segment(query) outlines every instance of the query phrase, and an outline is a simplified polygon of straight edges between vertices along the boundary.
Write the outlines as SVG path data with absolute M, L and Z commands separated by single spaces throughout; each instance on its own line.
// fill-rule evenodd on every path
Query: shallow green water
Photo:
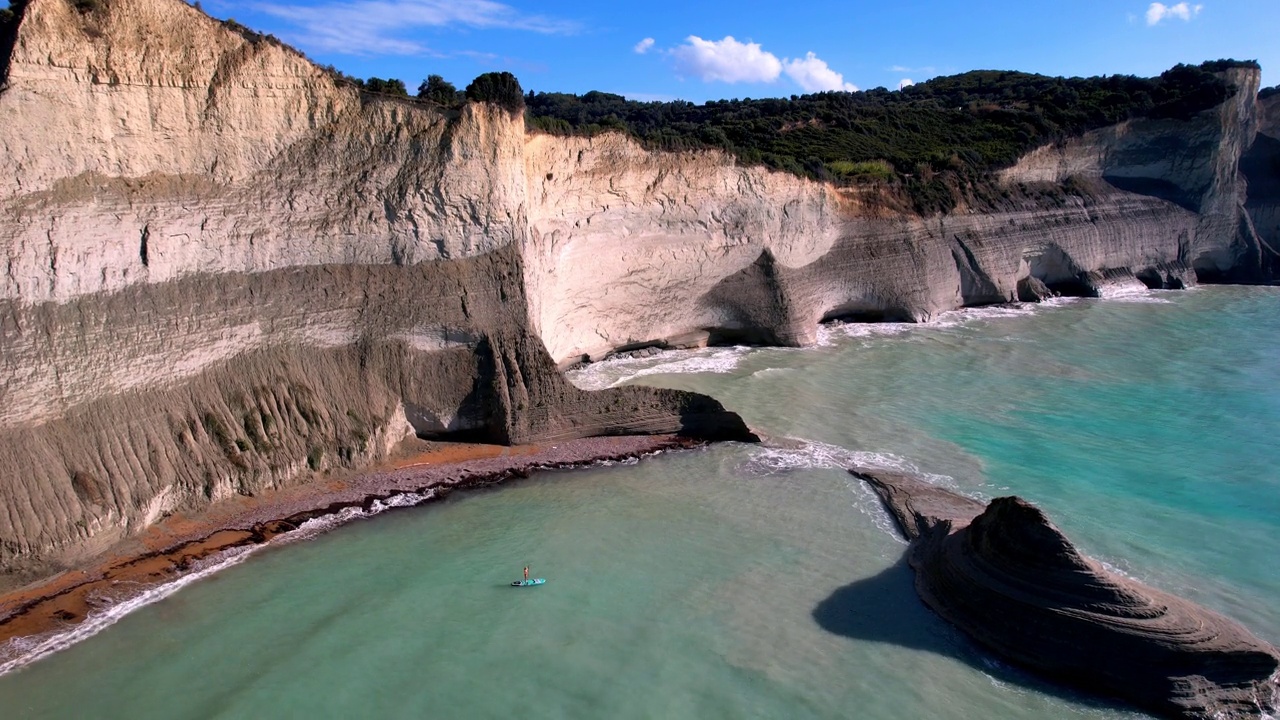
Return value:
M 829 329 L 822 347 L 800 350 L 716 349 L 596 366 L 574 378 L 586 387 L 639 381 L 711 392 L 767 433 L 810 441 L 794 451 L 731 445 L 616 467 L 555 474 L 343 526 L 312 540 L 266 550 L 140 610 L 85 642 L 0 678 L 2 717 L 197 718 L 263 716 L 286 717 L 956 718 L 1129 717 L 1133 712 L 1091 702 L 1003 667 L 928 612 L 914 596 L 899 542 L 870 495 L 837 468 L 855 461 L 914 467 L 980 497 L 1017 493 L 1039 504 L 1085 550 L 1136 577 L 1224 611 L 1273 642 L 1280 641 L 1280 571 L 1273 544 L 1280 530 L 1280 291 L 1211 287 L 1185 293 L 962 314 L 931 327 L 864 326 Z M 549 583 L 537 588 L 508 588 L 525 563 Z

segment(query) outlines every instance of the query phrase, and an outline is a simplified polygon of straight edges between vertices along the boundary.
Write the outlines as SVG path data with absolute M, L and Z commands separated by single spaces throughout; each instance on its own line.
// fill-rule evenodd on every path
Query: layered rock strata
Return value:
M 1240 170 L 1247 180 L 1247 196 L 1245 205 L 1250 223 L 1269 253 L 1275 254 L 1280 251 L 1280 95 L 1272 95 L 1267 99 L 1259 101 L 1258 114 L 1258 131 L 1252 144 L 1240 161 Z M 1280 268 L 1272 266 L 1271 275 L 1273 281 L 1280 273 Z
M 478 103 L 451 110 L 359 94 L 284 45 L 223 26 L 180 0 L 103 0 L 95 4 L 29 0 L 0 40 L 0 258 L 0 557 L 0 570 L 73 561 L 174 511 L 305 479 L 328 467 L 362 468 L 405 433 L 522 441 L 606 433 L 679 431 L 713 437 L 750 437 L 740 420 L 711 400 L 690 394 L 637 390 L 581 395 L 554 368 L 624 350 L 737 341 L 804 345 L 827 318 L 926 320 L 952 308 L 1060 293 L 1101 294 L 1116 284 L 1180 287 L 1202 280 L 1264 281 L 1274 258 L 1254 228 L 1271 192 L 1250 177 L 1248 196 L 1237 164 L 1244 147 L 1255 147 L 1257 72 L 1231 71 L 1239 91 L 1222 106 L 1187 122 L 1136 122 L 1035 152 L 1005 175 L 1009 197 L 998 206 L 924 218 L 898 209 L 874 190 L 841 190 L 761 168 L 742 168 L 723 153 L 651 153 L 620 134 L 567 139 L 525 133 L 523 118 Z M 1064 177 L 1081 192 L 1061 192 Z
M 507 443 L 548 442 L 593 435 L 672 432 L 707 439 L 753 439 L 741 419 L 707 396 L 633 387 L 587 394 L 566 382 L 529 326 L 522 251 L 524 224 L 521 121 L 496 108 L 474 105 L 452 114 L 391 102 L 366 102 L 295 53 L 265 40 L 247 40 L 179 1 L 115 0 L 88 14 L 61 0 L 32 0 L 21 17 L 0 102 L 0 146 L 13 173 L 1 179 L 0 246 L 6 268 L 0 284 L 0 569 L 37 574 L 83 559 L 177 511 L 193 511 L 221 499 L 299 482 L 327 469 L 367 467 L 408 434 Z
M 905 474 L 876 471 L 850 470 L 874 489 L 911 543 L 908 555 L 920 596 L 931 609 L 1001 657 L 1060 681 L 1131 702 L 1168 717 L 1204 719 L 1258 718 L 1275 713 L 1280 705 L 1280 652 L 1227 617 L 1117 574 L 1079 553 L 1041 511 L 1018 497 L 999 498 L 986 505 Z

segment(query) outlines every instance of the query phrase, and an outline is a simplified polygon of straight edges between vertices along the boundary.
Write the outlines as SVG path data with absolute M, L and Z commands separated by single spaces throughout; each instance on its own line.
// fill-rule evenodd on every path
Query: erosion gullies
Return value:
M 384 457 L 394 443 L 411 433 L 513 444 L 623 433 L 678 433 L 711 439 L 750 439 L 743 422 L 709 397 L 675 391 L 635 387 L 591 394 L 574 388 L 558 373 L 540 342 L 526 329 L 517 248 L 510 246 L 477 258 L 402 266 L 342 265 L 299 268 L 252 274 L 203 275 L 55 304 L 24 306 L 6 301 L 0 325 L 13 380 L 5 391 L 4 424 L 0 429 L 0 532 L 0 563 L 13 568 L 28 560 L 56 557 L 68 562 L 178 510 L 188 511 L 233 494 L 252 494 L 287 484 L 328 468 L 357 468 Z
M 1248 183 L 1246 206 L 1249 222 L 1264 246 L 1264 257 L 1271 259 L 1267 270 L 1273 280 L 1280 274 L 1280 266 L 1275 259 L 1280 252 L 1280 95 L 1273 95 L 1259 102 L 1258 129 L 1254 142 L 1240 160 L 1240 168 Z
M 926 320 L 948 309 L 1058 293 L 1105 294 L 1112 285 L 1186 286 L 1200 279 L 1260 282 L 1272 277 L 1276 194 L 1256 174 L 1272 177 L 1269 165 L 1240 163 L 1246 147 L 1262 158 L 1275 120 L 1257 119 L 1257 71 L 1230 71 L 1237 95 L 1188 122 L 1134 122 L 1036 151 L 1004 175 L 1004 200 L 927 218 L 899 209 L 876 189 L 839 189 L 762 168 L 741 167 L 721 152 L 652 153 L 619 133 L 568 139 L 526 132 L 522 118 L 483 103 L 452 110 L 360 94 L 280 43 L 225 26 L 179 0 L 104 0 L 85 12 L 65 0 L 29 0 L 4 43 L 6 76 L 0 98 L 0 258 L 0 568 L 46 571 L 98 551 L 176 509 L 196 510 L 223 497 L 304 481 L 329 468 L 360 469 L 408 433 L 517 442 L 636 432 L 751 439 L 740 418 L 703 395 L 634 388 L 586 394 L 567 384 L 555 367 L 631 348 L 729 342 L 804 345 L 815 341 L 818 322 L 830 318 Z
M 1077 687 L 1124 699 L 1168 717 L 1205 719 L 1256 718 L 1275 713 L 1280 702 L 1280 652 L 1223 615 L 1119 575 L 1079 553 L 1041 511 L 1018 497 L 999 498 L 986 505 L 908 475 L 878 471 L 850 470 L 874 489 L 911 542 L 907 558 L 916 575 L 916 590 L 929 607 L 1001 657 Z
M 948 309 L 1017 300 L 1019 286 L 1041 285 L 1065 294 L 1099 296 L 1114 284 L 1180 289 L 1198 281 L 1267 282 L 1276 255 L 1254 230 L 1244 209 L 1247 184 L 1237 165 L 1257 130 L 1257 70 L 1226 71 L 1237 93 L 1221 106 L 1187 121 L 1141 119 L 1034 151 L 1000 175 L 1005 198 L 994 207 L 965 207 L 944 216 L 923 217 L 895 210 L 873 191 L 834 188 L 762 169 L 740 167 L 720 152 L 650 153 L 620 135 L 565 139 L 533 134 L 526 143 L 530 220 L 526 271 L 534 323 L 557 362 L 601 358 L 614 348 L 663 343 L 700 331 L 728 339 L 800 345 L 814 341 L 818 321 L 830 318 L 927 320 Z
M 588 394 L 567 384 L 530 328 L 522 266 L 525 219 L 522 119 L 482 104 L 447 113 L 407 103 L 364 100 L 290 49 L 229 30 L 184 3 L 167 0 L 114 0 L 87 14 L 60 0 L 33 0 L 23 11 L 0 104 L 0 143 L 15 171 L 3 187 L 5 272 L 0 281 L 4 376 L 0 404 L 0 568 L 37 575 L 95 554 L 174 511 L 194 511 L 220 499 L 300 482 L 328 469 L 368 467 L 407 434 L 513 443 L 628 433 L 678 433 L 711 439 L 751 439 L 741 420 L 710 398 L 683 392 L 638 388 Z
M 6 265 L 0 280 L 0 296 L 25 302 L 66 301 L 85 294 L 116 291 L 134 284 L 164 282 L 195 273 L 253 272 L 320 264 L 401 264 L 472 256 L 521 242 L 525 232 L 522 121 L 499 109 L 476 104 L 448 113 L 406 103 L 366 101 L 298 54 L 266 39 L 248 40 L 182 2 L 171 0 L 113 0 L 86 14 L 62 0 L 32 0 L 23 13 L 0 106 L 0 145 L 13 172 L 0 180 L 8 220 L 0 226 Z

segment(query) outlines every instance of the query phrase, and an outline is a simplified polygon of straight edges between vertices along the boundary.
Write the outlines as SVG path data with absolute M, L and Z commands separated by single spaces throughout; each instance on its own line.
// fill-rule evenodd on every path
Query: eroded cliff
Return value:
M 926 319 L 962 306 L 1015 300 L 1033 279 L 1066 292 L 1096 294 L 1107 283 L 1140 281 L 1154 287 L 1181 287 L 1199 280 L 1256 282 L 1270 279 L 1275 257 L 1253 230 L 1244 211 L 1246 184 L 1237 164 L 1256 132 L 1258 71 L 1241 69 L 1226 72 L 1237 93 L 1226 103 L 1189 121 L 1135 121 L 1037 150 L 1000 176 L 1008 191 L 999 207 L 962 207 L 954 213 L 926 218 L 895 210 L 872 192 L 840 189 L 759 168 L 743 168 L 720 153 L 653 154 L 617 134 L 582 140 L 531 135 L 526 152 L 530 213 L 528 278 L 535 323 L 553 356 L 560 362 L 599 357 L 617 347 L 686 342 L 701 335 L 768 343 L 803 344 L 813 341 L 818 321 L 832 317 Z
M 1174 288 L 1200 280 L 1265 281 L 1272 271 L 1275 194 L 1240 163 L 1242 151 L 1265 146 L 1256 129 L 1257 72 L 1231 71 L 1238 91 L 1229 102 L 1188 122 L 1135 122 L 1041 149 L 1005 173 L 1006 196 L 998 205 L 921 218 L 868 191 L 841 190 L 761 168 L 747 168 L 716 152 L 653 153 L 618 133 L 572 139 L 525 133 L 523 118 L 479 103 L 453 110 L 360 95 L 279 43 L 231 30 L 178 0 L 105 0 L 85 13 L 66 0 L 30 0 L 15 27 L 0 104 L 0 155 L 11 170 L 0 184 L 0 568 L 48 568 L 100 549 L 170 511 L 195 509 L 223 497 L 300 481 L 327 467 L 363 468 L 407 432 L 519 442 L 605 433 L 678 431 L 710 437 L 749 437 L 740 419 L 701 395 L 639 389 L 585 394 L 568 385 L 554 367 L 637 345 L 742 341 L 799 345 L 813 341 L 819 320 L 832 317 L 927 319 L 952 308 L 1035 296 L 1047 287 L 1094 294 L 1115 281 Z
M 84 557 L 176 510 L 192 511 L 222 498 L 302 481 L 325 469 L 366 467 L 409 433 L 519 443 L 601 434 L 678 432 L 705 438 L 751 438 L 741 420 L 709 398 L 690 393 L 633 388 L 589 394 L 568 385 L 529 326 L 523 267 L 526 221 L 523 120 L 497 108 L 473 104 L 454 112 L 361 97 L 285 47 L 229 29 L 177 0 L 114 0 L 84 14 L 63 0 L 31 0 L 20 17 L 0 101 L 0 145 L 13 175 L 3 180 L 0 238 L 5 266 L 0 295 L 0 569 L 41 573 Z
M 1280 95 L 1273 95 L 1259 102 L 1258 113 L 1258 128 L 1254 141 L 1240 160 L 1240 168 L 1248 182 L 1246 204 L 1249 219 L 1262 243 L 1273 256 L 1280 252 Z M 1273 268 L 1273 275 L 1279 271 Z

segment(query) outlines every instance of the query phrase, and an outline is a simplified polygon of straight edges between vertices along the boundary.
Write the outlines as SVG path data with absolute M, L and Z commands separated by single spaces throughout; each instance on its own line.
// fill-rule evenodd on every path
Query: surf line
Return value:
M 96 576 L 24 602 L 0 620 L 0 677 L 86 640 L 110 627 L 134 611 L 163 600 L 187 586 L 240 563 L 261 548 L 307 540 L 355 520 L 369 518 L 391 509 L 412 507 L 445 498 L 453 491 L 484 487 L 544 471 L 566 470 L 627 464 L 670 451 L 696 449 L 707 443 L 677 436 L 648 436 L 644 437 L 588 438 L 580 442 L 594 448 L 539 461 L 536 454 L 518 457 L 520 462 L 486 468 L 452 467 L 450 475 L 438 476 L 424 486 L 397 487 L 357 498 L 346 499 L 244 528 L 221 528 L 203 537 L 113 563 Z M 92 607 L 80 617 L 57 606 L 66 605 Z M 126 593 L 96 608 L 100 595 Z M 164 564 L 159 569 L 141 570 L 137 567 L 147 562 Z M 234 536 L 219 544 L 214 537 L 227 532 Z M 612 447 L 610 440 L 622 442 L 627 448 Z M 134 578 L 125 572 L 134 569 Z

